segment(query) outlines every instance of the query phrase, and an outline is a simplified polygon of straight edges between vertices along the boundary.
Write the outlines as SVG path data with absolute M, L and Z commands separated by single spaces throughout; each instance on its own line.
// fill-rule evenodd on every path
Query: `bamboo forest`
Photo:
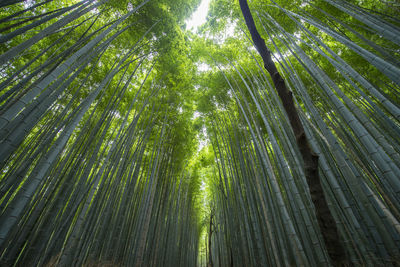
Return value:
M 400 266 L 400 1 L 391 0 L 0 0 L 0 266 L 75 266 L 96 267 L 127 266 L 208 267 L 277 266 Z

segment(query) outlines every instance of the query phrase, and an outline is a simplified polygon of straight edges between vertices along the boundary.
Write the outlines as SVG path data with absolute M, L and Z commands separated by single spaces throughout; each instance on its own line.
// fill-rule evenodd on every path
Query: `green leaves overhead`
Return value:
M 326 1 L 294 4 L 284 1 L 270 2 L 252 1 L 251 6 L 259 28 L 294 95 L 307 136 L 320 159 L 319 170 L 330 207 L 345 243 L 349 262 L 362 265 L 393 264 L 399 255 L 398 206 L 398 180 L 395 176 L 399 167 L 399 135 L 398 100 L 399 84 L 397 77 L 399 58 L 395 37 L 378 38 L 385 27 L 394 33 L 399 29 L 393 19 L 341 1 Z M 240 35 L 234 37 L 241 42 L 232 48 L 235 53 L 224 50 L 228 42 L 215 49 L 211 44 L 208 63 L 213 71 L 216 64 L 221 74 L 210 71 L 202 74 L 207 81 L 203 91 L 202 107 L 212 117 L 207 125 L 211 142 L 216 153 L 217 178 L 211 180 L 216 196 L 211 200 L 217 211 L 216 222 L 218 226 L 213 238 L 212 252 L 214 265 L 229 266 L 233 262 L 248 266 L 325 265 L 329 261 L 315 220 L 314 209 L 307 192 L 302 165 L 287 118 L 256 53 L 252 52 L 252 44 Z M 214 33 L 211 28 L 205 35 Z M 363 14 L 357 19 L 356 14 Z
M 180 25 L 195 3 L 164 1 L 97 2 L 89 1 L 74 5 L 56 0 L 42 6 L 16 5 L 3 10 L 4 17 L 19 21 L 21 16 L 34 16 L 20 25 L 32 29 L 20 34 L 6 21 L 3 28 L 9 33 L 2 36 L 5 40 L 2 49 L 1 111 L 1 194 L 0 243 L 2 264 L 20 264 L 37 265 L 54 264 L 66 266 L 84 264 L 90 262 L 112 262 L 119 265 L 141 266 L 162 262 L 170 266 L 193 266 L 196 262 L 200 229 L 198 223 L 199 211 L 197 197 L 200 185 L 196 173 L 186 168 L 188 160 L 197 148 L 196 133 L 191 122 L 194 104 L 190 97 L 193 86 L 189 83 L 195 73 L 193 63 L 186 56 L 188 49 Z M 37 23 L 41 13 L 56 10 L 57 6 L 66 7 L 53 19 Z
M 200 27 L 197 35 L 184 29 L 186 20 L 199 4 L 199 0 L 50 1 L 2 1 L 0 18 L 0 265 L 60 265 L 109 264 L 119 266 L 200 266 L 212 262 L 214 266 L 298 266 L 327 266 L 329 262 L 302 166 L 303 162 L 282 105 L 250 40 L 237 1 L 212 0 L 207 23 Z M 254 0 L 249 3 L 257 26 L 293 96 L 310 145 L 319 156 L 319 171 L 330 208 L 344 242 L 349 265 L 390 266 L 400 256 L 400 186 L 398 178 L 400 171 L 400 70 L 398 5 L 390 1 L 280 1 Z

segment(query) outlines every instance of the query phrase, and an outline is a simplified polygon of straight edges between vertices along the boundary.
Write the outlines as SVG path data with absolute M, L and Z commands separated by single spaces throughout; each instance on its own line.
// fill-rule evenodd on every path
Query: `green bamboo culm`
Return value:
M 262 58 L 265 68 L 271 76 L 275 87 L 281 100 L 290 122 L 291 127 L 296 139 L 297 145 L 301 153 L 303 161 L 305 175 L 315 209 L 319 226 L 325 242 L 328 252 L 333 264 L 337 266 L 343 264 L 346 258 L 345 251 L 340 241 L 340 237 L 337 230 L 336 223 L 329 209 L 324 193 L 319 175 L 318 166 L 318 157 L 312 149 L 310 145 L 303 126 L 293 101 L 292 93 L 287 88 L 283 79 L 272 60 L 271 54 L 257 30 L 251 13 L 248 5 L 247 0 L 239 0 L 240 7 L 248 29 L 251 35 L 252 40 L 258 52 Z
M 202 0 L 43 0 L 39 1 L 0 1 L 0 266 L 7 266 L 308 266 L 397 266 L 400 258 L 400 54 L 398 4 L 390 1 L 344 1 L 340 0 L 298 1 L 268 0 L 211 1 L 205 24 L 193 30 L 190 17 Z

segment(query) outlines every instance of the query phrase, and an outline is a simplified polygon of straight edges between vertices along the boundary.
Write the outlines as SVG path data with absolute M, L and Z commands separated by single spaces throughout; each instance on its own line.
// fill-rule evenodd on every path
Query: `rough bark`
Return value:
M 241 10 L 255 47 L 262 58 L 265 68 L 269 73 L 287 114 L 292 129 L 296 138 L 296 141 L 304 162 L 304 169 L 307 182 L 311 196 L 315 209 L 318 222 L 327 250 L 333 265 L 338 266 L 343 265 L 346 259 L 344 248 L 340 240 L 336 224 L 332 215 L 328 207 L 321 183 L 318 170 L 318 157 L 310 146 L 293 100 L 292 93 L 287 87 L 283 79 L 272 60 L 271 54 L 262 38 L 258 32 L 248 5 L 247 0 L 239 0 Z
M 208 240 L 209 260 L 208 267 L 213 267 L 212 255 L 211 244 L 212 240 L 212 236 L 213 230 L 212 231 L 213 221 L 213 213 L 212 211 L 210 215 L 209 232 Z

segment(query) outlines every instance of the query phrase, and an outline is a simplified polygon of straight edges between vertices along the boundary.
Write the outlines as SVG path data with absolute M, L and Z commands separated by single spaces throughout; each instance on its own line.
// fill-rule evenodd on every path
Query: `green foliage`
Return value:
M 70 9 L 78 1 L 54 0 L 30 9 L 36 0 L 3 7 L 0 12 L 0 57 L 4 62 L 0 70 L 0 168 L 0 242 L 1 265 L 42 265 L 50 261 L 72 266 L 95 260 L 130 266 L 194 266 L 205 262 L 210 214 L 215 213 L 211 248 L 215 266 L 230 266 L 232 260 L 242 266 L 271 265 L 328 265 L 328 259 L 316 222 L 301 166 L 302 162 L 284 111 L 249 37 L 237 1 L 212 0 L 206 23 L 196 33 L 185 31 L 185 22 L 201 0 L 107 1 L 51 30 L 47 30 L 81 8 L 91 8 L 97 1 L 88 1 Z M 396 177 L 399 166 L 399 85 L 395 74 L 399 73 L 400 59 L 398 40 L 376 29 L 384 28 L 389 34 L 399 28 L 398 6 L 390 1 L 285 1 L 249 0 L 257 26 L 293 95 L 308 136 L 320 157 L 320 170 L 334 215 L 338 222 L 353 264 L 372 265 L 389 263 L 398 254 L 399 186 Z M 43 31 L 47 34 L 25 47 L 20 47 Z M 361 19 L 344 11 L 361 12 Z M 142 7 L 128 16 L 122 17 L 143 3 Z M 64 12 L 52 18 L 52 12 Z M 19 34 L 18 30 L 34 26 Z M 17 48 L 15 56 L 9 52 Z

